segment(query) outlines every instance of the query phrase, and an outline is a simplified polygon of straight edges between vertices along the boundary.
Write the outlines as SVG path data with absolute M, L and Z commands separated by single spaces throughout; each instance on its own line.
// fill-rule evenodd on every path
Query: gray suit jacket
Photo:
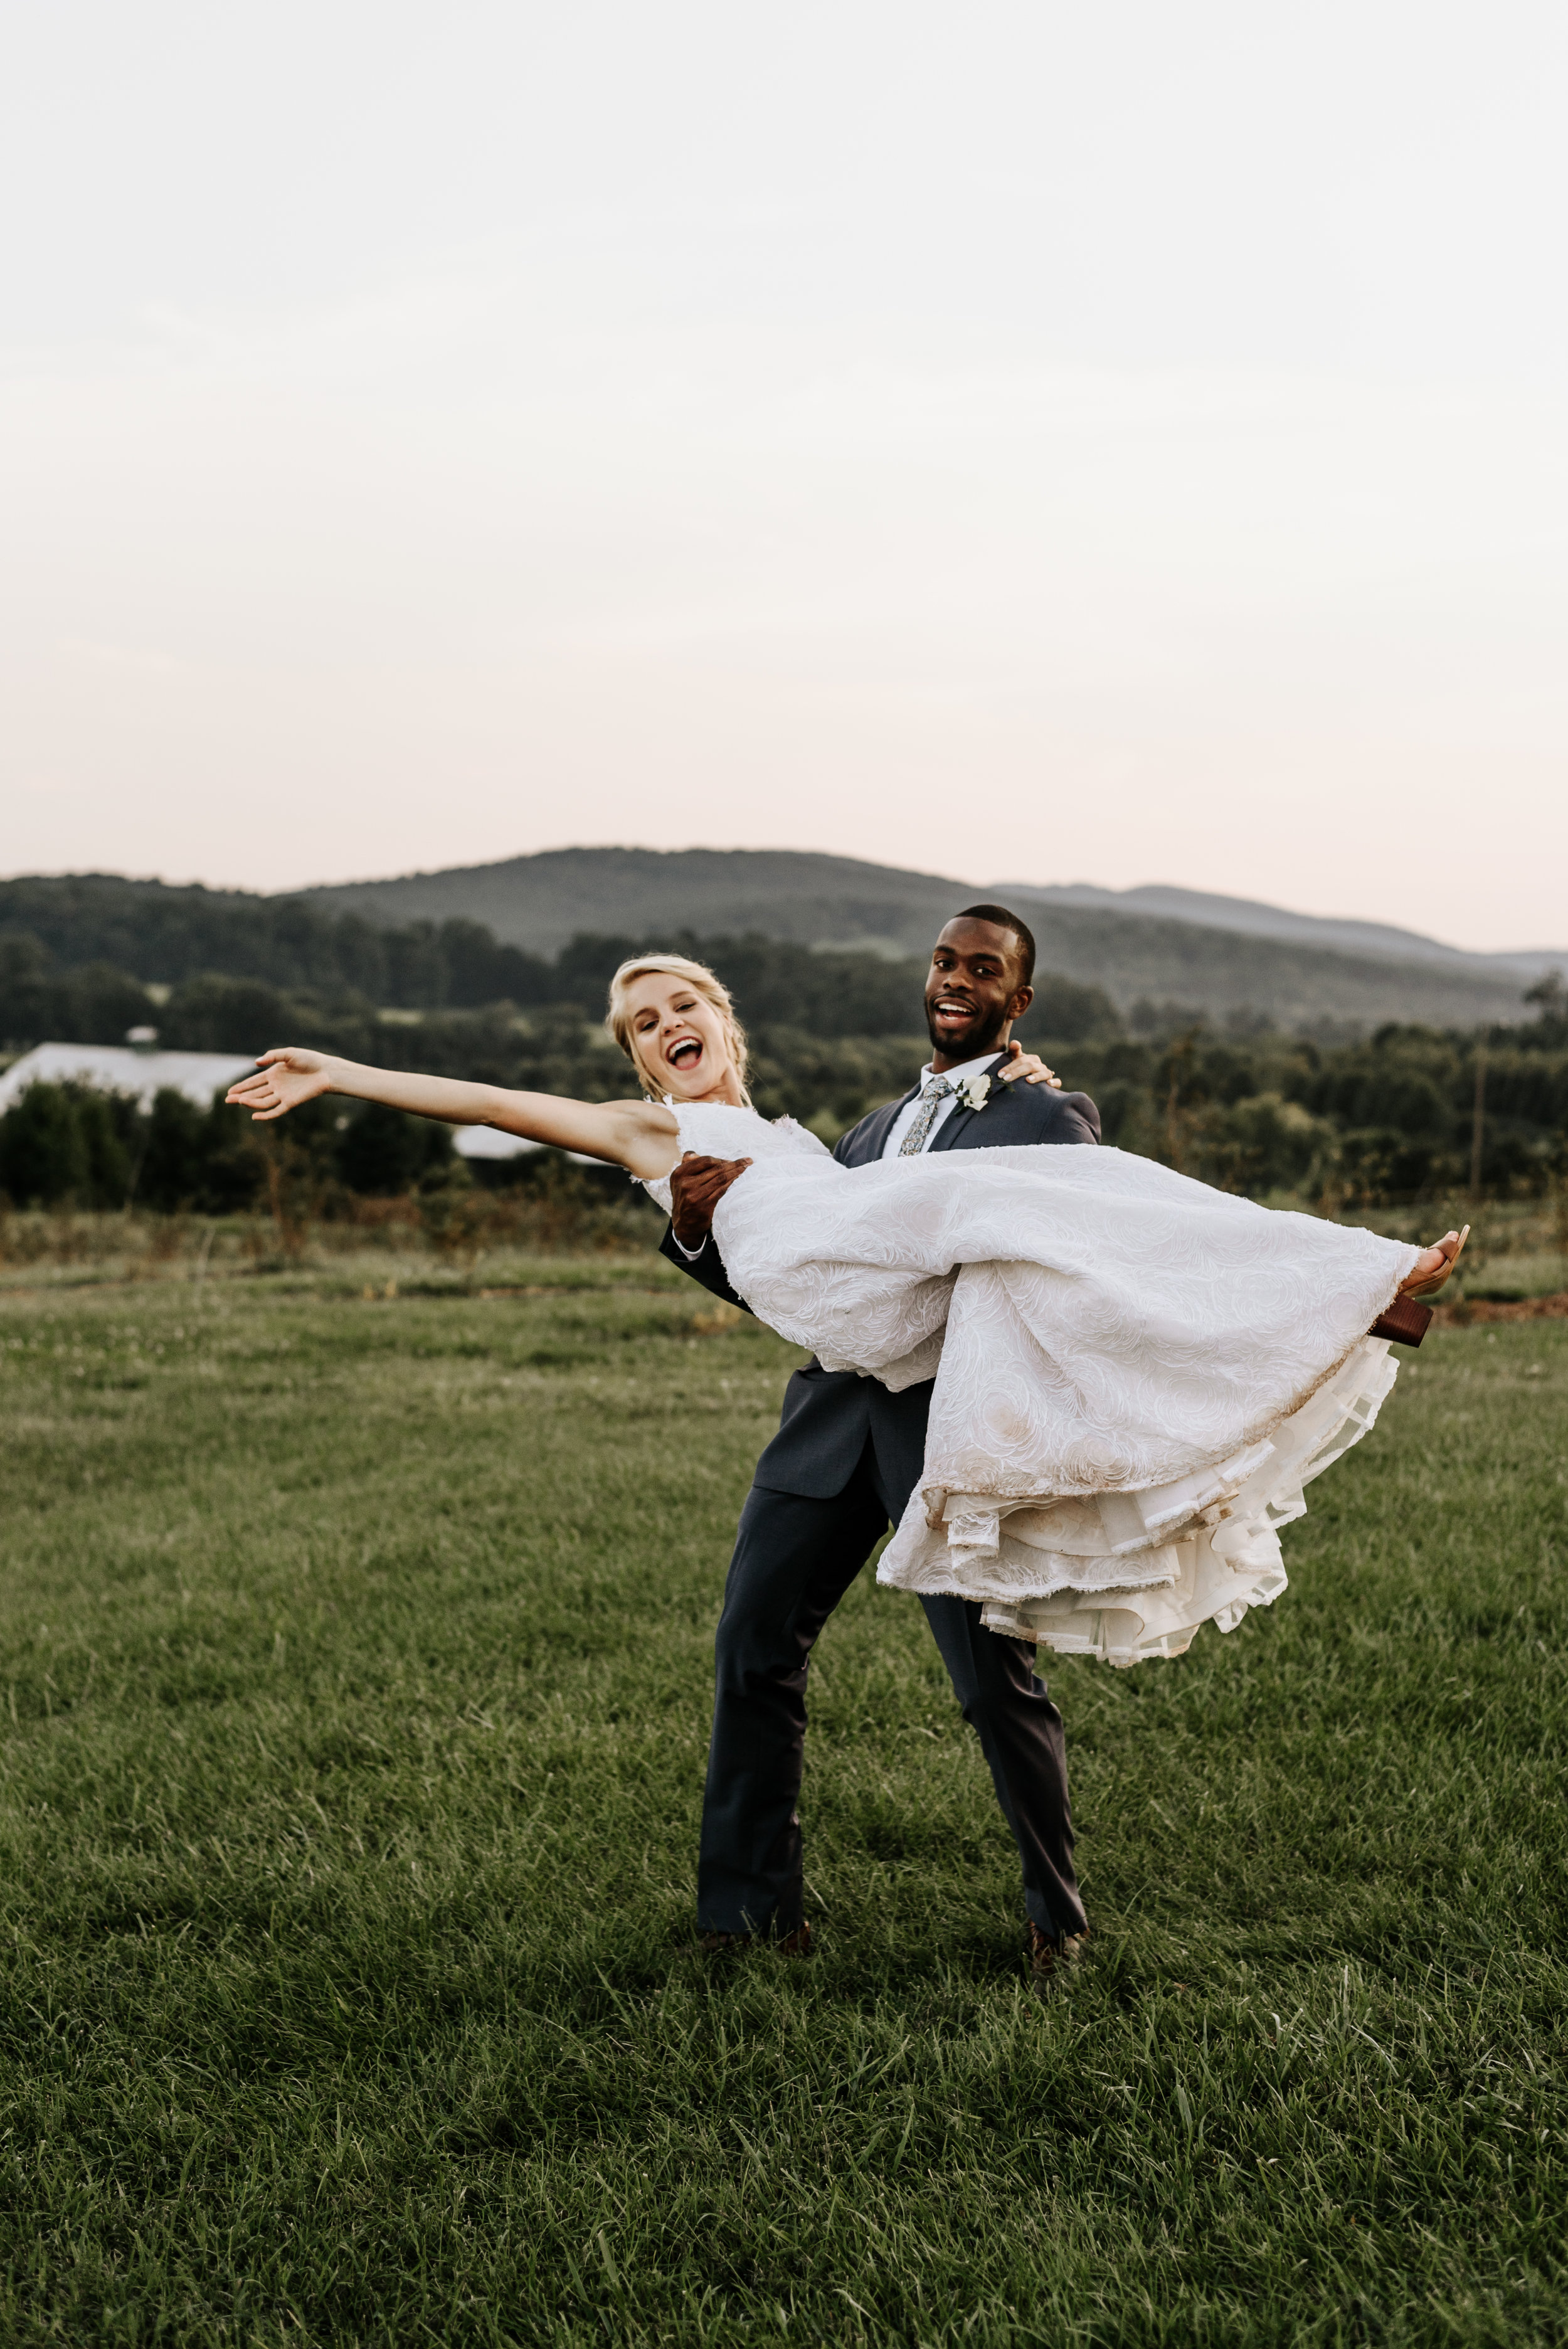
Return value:
M 893 1395 L 874 1378 L 824 1371 L 814 1360 L 791 1376 L 786 1390 L 779 1428 L 758 1462 L 754 1482 L 769 1489 L 825 1499 L 841 1492 L 853 1474 L 869 1436 L 872 1439 L 886 1487 L 908 1497 L 922 1470 L 932 1382 L 923 1382 Z M 981 1112 L 959 1105 L 947 1114 L 930 1145 L 932 1152 L 1008 1146 L 1099 1143 L 1099 1114 L 1089 1097 L 1021 1082 L 995 1086 Z M 919 1093 L 918 1084 L 904 1096 L 872 1112 L 839 1140 L 832 1155 L 851 1168 L 878 1160 L 901 1106 Z M 687 1259 L 667 1228 L 660 1252 L 717 1296 L 739 1306 L 711 1236 L 696 1259 Z

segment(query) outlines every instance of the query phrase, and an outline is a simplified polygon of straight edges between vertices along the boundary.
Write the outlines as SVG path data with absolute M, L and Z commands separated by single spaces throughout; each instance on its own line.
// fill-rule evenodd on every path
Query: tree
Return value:
M 338 1138 L 335 1154 L 338 1174 L 348 1188 L 365 1196 L 393 1196 L 406 1195 L 434 1171 L 449 1166 L 454 1155 L 449 1130 L 437 1122 L 412 1116 L 378 1103 L 368 1103 L 349 1118 Z
M 0 1122 L 0 1187 L 19 1206 L 52 1206 L 87 1194 L 91 1163 L 74 1097 L 65 1086 L 36 1081 Z
M 205 1112 L 179 1092 L 167 1087 L 157 1092 L 151 1109 L 137 1187 L 138 1204 L 170 1212 L 197 1205 L 205 1187 Z

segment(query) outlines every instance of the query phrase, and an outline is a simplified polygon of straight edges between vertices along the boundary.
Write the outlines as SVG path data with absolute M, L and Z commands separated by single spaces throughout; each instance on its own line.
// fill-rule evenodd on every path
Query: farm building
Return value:
M 0 1114 L 10 1109 L 33 1082 L 71 1083 L 136 1098 L 143 1108 L 150 1108 L 157 1093 L 168 1088 L 206 1109 L 217 1090 L 225 1089 L 254 1066 L 252 1059 L 224 1054 L 46 1042 L 26 1052 L 0 1076 Z
M 227 1054 L 156 1050 L 154 1045 L 100 1046 L 45 1042 L 26 1052 L 0 1075 L 0 1115 L 4 1115 L 33 1082 L 72 1083 L 135 1098 L 147 1110 L 160 1091 L 173 1090 L 204 1110 L 215 1094 L 254 1069 L 254 1059 Z M 542 1146 L 536 1143 L 487 1127 L 455 1128 L 454 1146 L 459 1155 L 469 1159 L 506 1160 Z

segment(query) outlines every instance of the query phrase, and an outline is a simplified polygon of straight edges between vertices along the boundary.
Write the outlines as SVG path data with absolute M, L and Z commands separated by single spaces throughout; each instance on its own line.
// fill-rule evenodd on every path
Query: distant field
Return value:
M 652 1252 L 664 1221 L 635 1194 L 626 1198 L 596 1196 L 558 1219 L 566 1238 L 552 1237 L 549 1212 L 503 1195 L 489 1201 L 498 1229 L 480 1231 L 471 1248 L 441 1247 L 421 1230 L 416 1204 L 407 1199 L 359 1201 L 354 1222 L 307 1219 L 290 1236 L 265 1213 L 218 1216 L 47 1210 L 0 1213 L 0 1295 L 165 1283 L 228 1294 L 251 1293 L 256 1276 L 285 1275 L 310 1293 L 335 1297 L 394 1283 L 397 1295 L 458 1296 L 490 1288 L 658 1283 L 689 1298 L 689 1285 Z M 1444 1302 L 1568 1294 L 1568 1210 L 1554 1198 L 1470 1204 L 1461 1196 L 1438 1196 L 1420 1205 L 1340 1210 L 1341 1220 L 1423 1244 L 1450 1226 L 1471 1222 L 1471 1237 Z M 1312 1201 L 1283 1190 L 1266 1195 L 1271 1206 L 1313 1211 Z
M 1006 2344 L 1547 2344 L 1568 2335 L 1562 1827 L 1568 1722 L 1568 1325 L 1439 1330 L 1287 1545 L 1294 1588 L 1274 1610 L 1168 1667 L 1060 1665 L 1096 1960 L 1051 2012 L 1024 1995 L 1014 1857 L 916 1608 L 861 1579 L 821 1642 L 805 1807 L 820 1957 L 710 1971 L 686 1951 L 714 1624 L 734 1518 L 792 1354 L 652 1259 L 514 1265 L 507 1296 L 387 1295 L 383 1260 L 241 1278 L 14 1288 L 0 1298 L 5 1446 L 0 1540 L 5 2135 L 0 2144 L 0 2338 L 8 2344 L 880 2343 Z

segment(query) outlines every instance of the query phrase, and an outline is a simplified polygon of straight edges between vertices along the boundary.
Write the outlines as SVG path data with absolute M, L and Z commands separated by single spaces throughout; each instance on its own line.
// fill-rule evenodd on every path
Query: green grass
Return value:
M 805 1805 L 818 1958 L 709 1967 L 687 1951 L 714 1623 L 734 1520 L 791 1354 L 755 1327 L 696 1335 L 700 1293 L 647 1260 L 532 1269 L 539 1296 L 366 1298 L 349 1273 L 4 1297 L 0 1330 L 7 1422 L 0 1597 L 4 1982 L 0 2339 L 9 2344 L 919 2343 L 926 2344 L 1537 2343 L 1568 2338 L 1562 1907 L 1568 1324 L 1434 1332 L 1371 1439 L 1317 1487 L 1313 1515 L 1286 1536 L 1294 1588 L 1271 1613 L 1133 1675 L 1060 1663 L 1095 1960 L 1050 2011 L 1024 1993 L 1015 1858 L 916 1607 L 861 1578 L 820 1643 Z
M 1445 1293 L 1445 1301 L 1451 1304 L 1463 1299 L 1509 1300 L 1556 1295 L 1568 1289 L 1568 1190 L 1558 1184 L 1548 1196 L 1532 1199 L 1486 1200 L 1477 1206 L 1461 1194 L 1407 1206 L 1339 1210 L 1339 1218 L 1425 1246 L 1450 1226 L 1470 1226 L 1470 1238 L 1455 1278 Z M 1267 1203 L 1286 1207 L 1301 1205 L 1298 1200 L 1281 1194 Z

